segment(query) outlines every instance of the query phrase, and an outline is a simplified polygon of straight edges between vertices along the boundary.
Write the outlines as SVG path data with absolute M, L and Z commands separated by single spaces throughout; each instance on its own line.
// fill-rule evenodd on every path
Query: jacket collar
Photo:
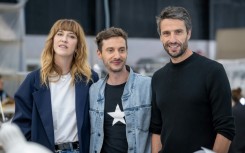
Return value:
M 135 77 L 136 77 L 134 72 L 133 72 L 132 68 L 131 68 L 127 65 L 126 64 L 126 68 L 129 72 L 129 76 L 126 83 L 125 88 L 124 86 L 124 91 L 122 97 L 123 100 L 127 99 L 130 95 L 132 91 L 132 90 L 134 87 L 134 83 Z M 99 87 L 99 93 L 97 101 L 102 101 L 100 100 L 104 99 L 104 94 L 106 83 L 109 77 L 108 73 L 106 76 L 106 77 L 101 79 Z
M 50 144 L 54 146 L 54 133 L 53 122 L 51 102 L 50 88 L 44 85 L 41 85 L 40 74 L 40 70 L 35 77 L 34 91 L 33 96 L 34 100 L 33 100 L 39 113 L 41 120 L 47 135 L 50 142 Z M 34 105 L 33 107 L 35 107 Z
M 45 129 L 47 135 L 51 145 L 54 146 L 54 130 L 53 123 L 52 110 L 51 101 L 50 88 L 44 85 L 41 85 L 40 77 L 40 73 L 34 77 L 36 81 L 34 85 L 35 91 L 33 94 L 34 99 L 35 103 L 40 115 L 41 120 Z M 81 130 L 83 122 L 86 102 L 87 100 L 88 88 L 89 88 L 88 84 L 84 81 L 76 81 L 75 84 L 75 103 L 76 107 L 75 107 L 77 122 L 78 134 L 78 138 L 80 138 L 79 135 L 81 135 Z

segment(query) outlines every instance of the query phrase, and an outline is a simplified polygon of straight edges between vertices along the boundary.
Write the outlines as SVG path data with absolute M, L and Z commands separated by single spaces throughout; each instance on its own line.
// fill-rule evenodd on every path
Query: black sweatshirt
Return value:
M 154 74 L 152 80 L 152 115 L 150 129 L 151 132 L 157 134 L 161 134 L 161 141 L 163 145 L 161 153 L 191 153 L 195 151 L 200 150 L 202 146 L 208 148 L 212 149 L 217 132 L 232 141 L 235 133 L 234 120 L 231 111 L 231 90 L 228 79 L 223 66 L 219 63 L 194 53 L 189 58 L 178 64 L 169 63 Z

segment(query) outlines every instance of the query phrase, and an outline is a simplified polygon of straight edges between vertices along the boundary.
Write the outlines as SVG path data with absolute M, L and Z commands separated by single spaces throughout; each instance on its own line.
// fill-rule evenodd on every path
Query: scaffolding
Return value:
M 18 3 L 0 3 L 0 63 L 1 73 L 2 73 L 6 72 L 3 70 L 7 70 L 10 69 L 16 71 L 23 71 L 24 69 L 24 65 L 23 44 L 23 40 L 25 33 L 24 7 L 26 2 L 26 0 L 19 0 Z
M 18 0 L 17 3 L 6 3 L 0 2 L 0 75 L 2 75 L 5 82 L 4 86 L 6 91 L 11 95 L 13 96 L 14 93 L 18 87 L 20 83 L 20 79 L 19 77 L 21 72 L 25 71 L 25 57 L 23 49 L 23 41 L 25 34 L 24 8 L 27 1 L 28 0 Z

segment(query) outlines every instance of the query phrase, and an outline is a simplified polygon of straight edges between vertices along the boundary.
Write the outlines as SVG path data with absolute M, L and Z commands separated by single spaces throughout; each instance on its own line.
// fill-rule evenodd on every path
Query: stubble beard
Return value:
M 179 52 L 176 54 L 171 54 L 168 47 L 169 45 L 169 43 L 164 44 L 166 45 L 163 44 L 163 46 L 165 50 L 171 58 L 177 58 L 181 56 L 187 51 L 188 45 L 187 39 L 183 42 L 185 43 L 175 43 L 178 44 L 180 47 L 181 45 Z

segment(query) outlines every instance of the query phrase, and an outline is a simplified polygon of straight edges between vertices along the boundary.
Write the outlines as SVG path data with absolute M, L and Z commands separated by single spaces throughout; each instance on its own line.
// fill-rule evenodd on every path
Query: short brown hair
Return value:
M 106 40 L 112 37 L 121 37 L 125 40 L 126 44 L 126 48 L 128 48 L 127 43 L 127 37 L 128 37 L 126 32 L 120 28 L 111 27 L 109 28 L 104 30 L 98 33 L 96 37 L 96 43 L 99 51 L 102 51 L 103 40 Z
M 192 29 L 192 26 L 191 19 L 190 15 L 186 9 L 182 7 L 169 6 L 165 8 L 164 8 L 159 15 L 159 16 L 156 17 L 157 26 L 157 30 L 159 34 L 160 35 L 161 35 L 161 31 L 160 26 L 161 21 L 165 19 L 176 19 L 184 21 L 186 28 L 187 32 Z

